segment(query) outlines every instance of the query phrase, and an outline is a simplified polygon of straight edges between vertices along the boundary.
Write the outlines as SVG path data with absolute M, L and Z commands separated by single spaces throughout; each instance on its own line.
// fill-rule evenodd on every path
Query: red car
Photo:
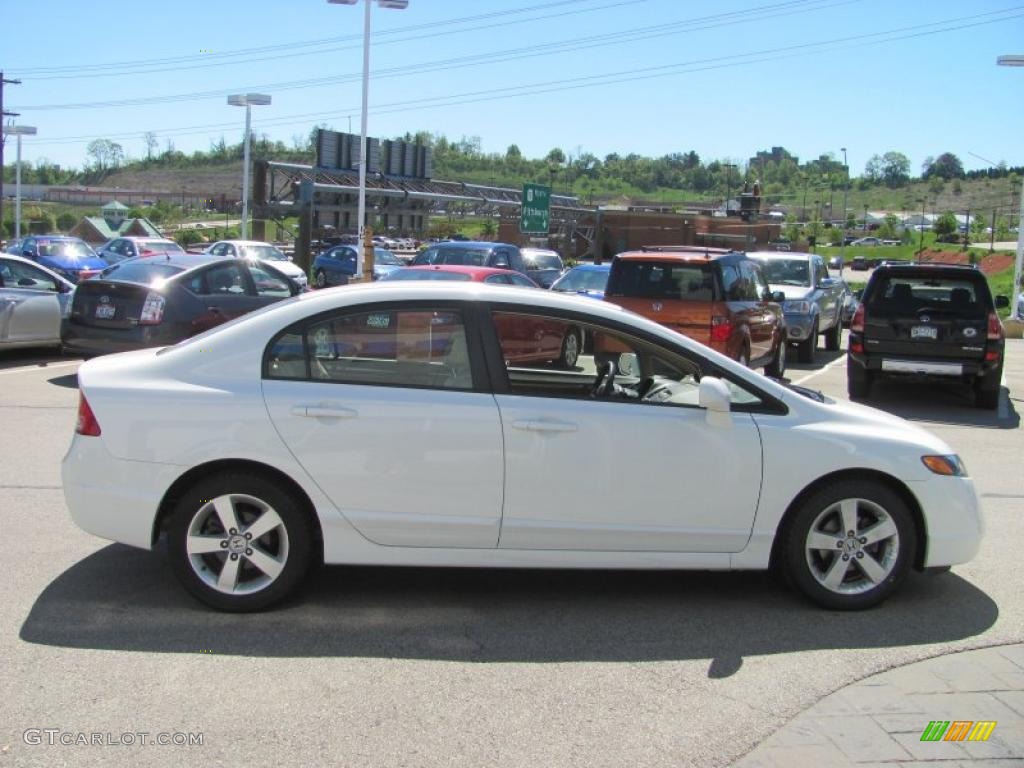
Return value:
M 575 368 L 583 345 L 583 331 L 576 325 L 552 319 L 524 318 L 518 315 L 496 312 L 494 318 L 507 365 L 553 362 L 563 368 Z M 538 284 L 525 275 L 508 269 L 454 265 L 422 265 L 395 270 L 381 279 L 389 281 L 410 280 L 435 280 L 472 281 L 495 285 L 540 288 Z

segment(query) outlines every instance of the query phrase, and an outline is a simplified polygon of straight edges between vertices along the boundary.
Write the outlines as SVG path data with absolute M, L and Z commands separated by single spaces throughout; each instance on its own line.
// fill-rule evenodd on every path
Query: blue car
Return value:
M 108 266 L 107 262 L 96 254 L 90 246 L 78 238 L 59 235 L 34 235 L 25 237 L 8 248 L 8 251 L 32 260 L 75 283 L 93 276 L 97 274 Z
M 317 255 L 311 267 L 317 289 L 337 285 L 345 285 L 356 272 L 357 260 L 356 246 L 341 243 Z M 405 263 L 386 248 L 374 247 L 374 260 L 373 279 L 377 280 L 395 270 L 404 267 Z
M 591 264 L 585 264 L 574 267 L 564 274 L 551 285 L 551 290 L 560 292 L 575 293 L 598 299 L 603 299 L 610 270 L 610 264 L 595 265 Z

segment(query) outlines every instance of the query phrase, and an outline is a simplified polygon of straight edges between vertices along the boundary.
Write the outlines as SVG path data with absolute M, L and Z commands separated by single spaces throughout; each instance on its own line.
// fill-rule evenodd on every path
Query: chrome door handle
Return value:
M 573 423 L 550 420 L 518 420 L 513 422 L 512 426 L 517 429 L 535 432 L 560 432 L 564 433 L 575 432 L 578 430 L 578 426 Z
M 291 415 L 303 417 L 322 418 L 349 419 L 359 416 L 357 410 L 341 407 L 330 407 L 306 405 L 300 405 L 291 407 Z

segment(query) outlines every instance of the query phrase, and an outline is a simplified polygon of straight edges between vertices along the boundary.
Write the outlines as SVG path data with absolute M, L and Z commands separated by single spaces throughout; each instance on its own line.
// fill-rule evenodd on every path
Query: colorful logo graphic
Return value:
M 920 737 L 920 741 L 988 741 L 998 721 L 930 721 Z

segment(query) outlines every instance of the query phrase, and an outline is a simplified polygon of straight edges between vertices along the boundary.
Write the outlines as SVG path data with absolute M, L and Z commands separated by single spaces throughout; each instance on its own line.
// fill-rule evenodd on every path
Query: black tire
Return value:
M 563 338 L 558 363 L 559 367 L 566 369 L 573 369 L 577 364 L 582 346 L 581 336 L 580 332 L 577 328 L 573 327 L 568 330 Z
M 328 283 L 325 271 L 322 269 L 316 271 L 315 278 L 315 283 L 318 288 L 323 288 L 328 287 Z
M 975 383 L 974 390 L 975 406 L 980 409 L 989 410 L 996 410 L 999 404 L 1001 387 L 1000 386 L 1002 372 L 1001 368 L 989 374 Z
M 841 349 L 842 327 L 840 319 L 837 315 L 836 324 L 825 333 L 825 347 L 827 351 L 837 351 Z
M 855 400 L 867 399 L 870 395 L 871 390 L 874 380 L 874 372 L 866 369 L 851 360 L 847 360 L 847 388 L 849 398 Z
M 800 363 L 806 364 L 813 363 L 815 359 L 818 340 L 818 325 L 816 320 L 812 327 L 811 332 L 808 338 L 798 343 L 798 359 Z
M 835 610 L 860 610 L 874 607 L 890 596 L 902 582 L 913 562 L 918 544 L 916 529 L 912 514 L 900 495 L 886 485 L 870 480 L 850 480 L 830 484 L 807 497 L 787 520 L 780 533 L 783 570 L 790 584 L 809 600 L 824 608 Z M 838 511 L 848 503 L 857 521 L 852 538 L 842 531 L 843 513 Z M 860 542 L 870 536 L 873 525 L 884 525 L 896 532 L 879 541 Z M 829 542 L 829 548 L 811 546 L 811 531 Z M 825 586 L 832 573 L 841 580 L 834 586 Z M 838 544 L 835 549 L 830 548 L 833 540 Z
M 225 612 L 254 612 L 264 610 L 288 597 L 302 581 L 314 559 L 314 537 L 311 522 L 301 502 L 272 482 L 250 472 L 232 471 L 210 476 L 198 482 L 181 496 L 168 521 L 168 549 L 172 570 L 187 591 L 206 605 Z M 248 586 L 253 591 L 229 593 L 218 589 L 203 579 L 216 580 L 230 559 L 237 561 L 238 583 Z M 222 540 L 240 548 L 237 555 L 231 555 L 227 544 L 220 544 L 219 550 L 200 555 L 190 555 L 187 546 L 190 530 L 201 536 Z M 263 511 L 253 500 L 275 512 L 281 523 L 247 544 L 244 539 L 247 530 Z M 230 505 L 240 526 L 234 536 L 220 524 L 221 518 L 213 509 L 212 500 L 229 496 L 241 497 Z M 253 564 L 258 560 L 248 558 L 257 549 L 257 557 L 268 557 L 283 565 L 273 579 Z M 265 585 L 259 586 L 263 579 L 270 579 Z
M 783 338 L 777 345 L 775 353 L 769 363 L 765 368 L 765 375 L 783 380 L 786 368 L 786 364 L 787 344 Z

